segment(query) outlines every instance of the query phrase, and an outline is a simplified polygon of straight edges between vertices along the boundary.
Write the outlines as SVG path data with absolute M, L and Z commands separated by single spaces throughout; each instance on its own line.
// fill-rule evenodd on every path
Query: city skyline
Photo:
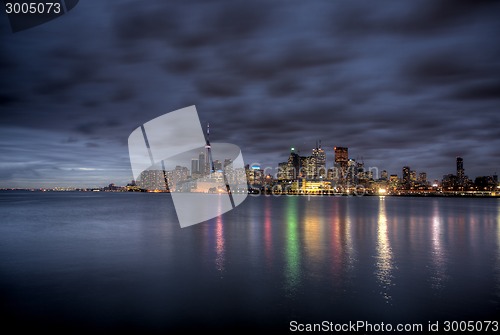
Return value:
M 211 141 L 233 143 L 240 147 L 246 163 L 275 167 L 286 160 L 290 146 L 309 156 L 316 140 L 320 140 L 330 163 L 335 146 L 349 148 L 353 158 L 397 175 L 405 165 L 418 172 L 425 171 L 429 180 L 438 179 L 454 171 L 454 158 L 463 156 L 465 172 L 471 177 L 500 173 L 499 101 L 500 49 L 496 44 L 500 6 L 497 2 L 434 1 L 412 2 L 321 1 L 305 3 L 291 0 L 285 5 L 266 2 L 230 2 L 146 3 L 130 1 L 83 2 L 61 18 L 18 33 L 12 33 L 6 15 L 0 21 L 0 42 L 5 50 L 0 57 L 1 108 L 0 137 L 0 187 L 102 186 L 111 183 L 126 185 L 132 178 L 127 146 L 128 134 L 146 121 L 186 106 L 196 105 L 203 125 L 211 122 Z

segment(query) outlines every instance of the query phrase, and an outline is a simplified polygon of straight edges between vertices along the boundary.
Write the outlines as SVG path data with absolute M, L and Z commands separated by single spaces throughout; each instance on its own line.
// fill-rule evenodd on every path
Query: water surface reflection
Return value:
M 298 286 L 300 283 L 300 244 L 298 226 L 298 213 L 297 209 L 298 203 L 298 197 L 294 196 L 290 196 L 286 198 L 286 210 L 285 214 L 286 220 L 286 249 L 285 251 L 286 255 L 285 278 L 286 278 L 285 287 L 288 297 L 294 297 L 296 293 Z
M 444 244 L 443 237 L 443 226 L 441 221 L 441 217 L 437 201 L 434 201 L 433 204 L 432 219 L 432 223 L 429 225 L 432 244 L 431 255 L 432 262 L 433 268 L 433 272 L 430 278 L 431 284 L 433 288 L 438 290 L 443 288 L 447 276 L 446 273 L 446 248 L 442 245 Z
M 385 197 L 379 197 L 379 208 L 377 226 L 377 235 L 376 254 L 377 252 L 376 270 L 375 274 L 381 290 L 380 292 L 387 303 L 392 299 L 390 291 L 391 287 L 393 284 L 393 270 L 394 266 L 393 261 L 393 254 L 388 235 L 386 208 Z

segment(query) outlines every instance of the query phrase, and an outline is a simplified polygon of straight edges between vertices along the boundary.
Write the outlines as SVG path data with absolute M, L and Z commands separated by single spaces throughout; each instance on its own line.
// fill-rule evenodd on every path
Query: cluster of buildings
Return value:
M 478 177 L 473 181 L 466 176 L 463 167 L 463 158 L 457 157 L 457 173 L 445 175 L 441 181 L 435 180 L 431 182 L 427 179 L 427 172 L 418 173 L 407 166 L 403 166 L 401 177 L 396 174 L 389 175 L 386 170 L 379 171 L 376 167 L 365 168 L 364 162 L 349 158 L 348 147 L 334 147 L 334 161 L 332 166 L 327 168 L 325 152 L 319 141 L 310 156 L 302 156 L 292 147 L 287 161 L 278 164 L 277 174 L 273 175 L 258 165 L 247 166 L 246 172 L 250 190 L 256 192 L 295 194 L 372 194 L 395 195 L 430 195 L 434 194 L 453 195 L 494 195 L 500 192 L 497 175 Z
M 279 163 L 277 168 L 262 168 L 259 164 L 247 165 L 243 168 L 234 168 L 231 160 L 212 160 L 209 140 L 204 150 L 185 164 L 191 167 L 178 165 L 172 170 L 150 169 L 142 172 L 138 180 L 127 185 L 126 189 L 130 191 L 169 192 L 195 192 L 206 193 L 239 192 L 285 194 L 338 194 L 347 195 L 351 194 L 366 195 L 374 194 L 385 195 L 467 195 L 494 195 L 500 193 L 497 175 L 477 177 L 474 181 L 465 176 L 463 157 L 456 157 L 456 174 L 445 175 L 442 180 L 428 181 L 426 172 L 417 173 L 408 166 L 403 166 L 401 177 L 396 174 L 389 175 L 386 170 L 379 171 L 376 167 L 365 168 L 364 162 L 349 158 L 349 151 L 347 147 L 333 147 L 334 163 L 327 167 L 326 153 L 321 145 L 321 141 L 317 142 L 310 155 L 301 155 L 299 151 L 292 147 L 287 161 Z
M 185 166 L 177 165 L 174 169 L 170 170 L 149 169 L 142 172 L 137 180 L 128 185 L 130 190 L 145 190 L 155 192 L 172 192 L 195 193 L 218 193 L 227 192 L 229 185 L 231 185 L 231 192 L 238 192 L 239 193 L 248 192 L 248 185 L 246 181 L 246 173 L 244 168 L 234 168 L 233 163 L 230 159 L 226 159 L 222 162 L 218 160 L 211 161 L 205 159 L 205 155 L 202 151 L 198 158 L 191 159 L 191 169 Z

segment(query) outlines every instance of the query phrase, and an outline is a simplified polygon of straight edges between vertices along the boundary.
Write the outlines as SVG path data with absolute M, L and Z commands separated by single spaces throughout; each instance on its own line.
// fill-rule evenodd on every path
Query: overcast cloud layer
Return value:
M 351 157 L 401 176 L 401 166 L 408 165 L 418 172 L 427 172 L 430 180 L 455 171 L 455 156 L 463 156 L 466 174 L 472 177 L 500 172 L 500 1 L 494 1 L 181 1 L 88 1 L 80 2 L 71 12 L 49 23 L 15 34 L 11 33 L 6 15 L 0 21 L 0 154 L 0 187 L 81 186 L 101 186 L 111 183 L 124 184 L 132 179 L 127 147 L 127 136 L 138 126 L 162 114 L 195 104 L 203 124 L 211 123 L 211 141 L 234 143 L 242 149 L 246 162 L 272 166 L 286 160 L 291 146 L 308 156 L 317 140 L 321 140 L 331 166 L 334 146 L 347 146 Z

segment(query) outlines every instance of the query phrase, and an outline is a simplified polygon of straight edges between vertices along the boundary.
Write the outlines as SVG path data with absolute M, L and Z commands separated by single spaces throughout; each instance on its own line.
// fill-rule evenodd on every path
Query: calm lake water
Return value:
M 9 324 L 37 330 L 103 332 L 171 333 L 190 330 L 274 331 L 287 332 L 292 319 L 301 323 L 329 321 L 337 323 L 362 320 L 388 323 L 457 320 L 492 320 L 500 316 L 500 199 L 379 197 L 249 197 L 241 206 L 215 219 L 188 228 L 180 228 L 169 194 L 78 192 L 56 193 L 0 192 L 0 287 L 3 327 Z

